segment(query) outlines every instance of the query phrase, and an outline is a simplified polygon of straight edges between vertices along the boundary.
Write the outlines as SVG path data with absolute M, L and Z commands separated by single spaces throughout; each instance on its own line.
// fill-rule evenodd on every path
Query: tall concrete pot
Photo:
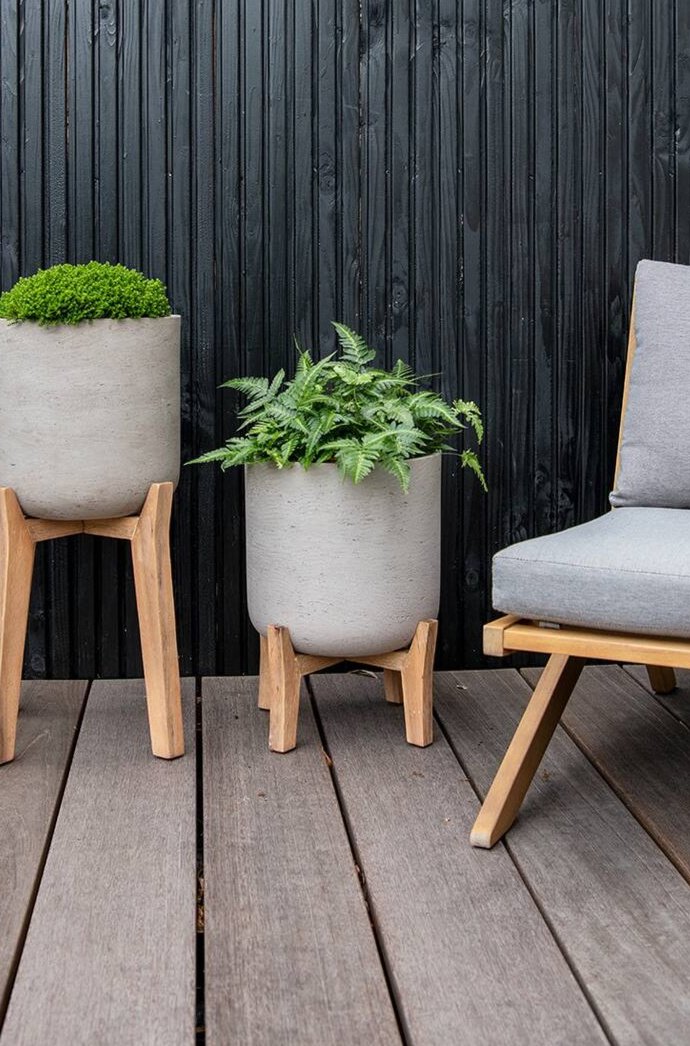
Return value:
M 270 624 L 288 626 L 294 648 L 300 652 L 345 657 L 365 656 L 407 647 L 420 620 L 437 617 L 440 585 L 441 454 L 412 460 L 409 494 L 403 494 L 396 479 L 378 468 L 358 485 L 343 479 L 334 464 L 320 464 L 305 471 L 299 465 L 282 471 L 269 464 L 245 467 L 247 571 L 249 613 L 253 625 L 263 635 Z
M 156 318 L 88 321 L 74 326 L 43 327 L 31 322 L 13 323 L 0 319 L 0 485 L 13 488 L 26 515 L 49 519 L 85 519 L 118 517 L 138 513 L 152 482 L 178 481 L 180 462 L 180 316 Z

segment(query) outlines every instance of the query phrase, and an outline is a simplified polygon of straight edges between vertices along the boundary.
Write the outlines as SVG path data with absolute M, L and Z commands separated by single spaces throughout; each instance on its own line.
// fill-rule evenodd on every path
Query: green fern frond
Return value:
M 362 386 L 371 384 L 374 379 L 371 372 L 363 371 L 359 371 L 352 365 L 338 363 L 333 366 L 333 371 L 346 385 L 355 386 Z
M 472 428 L 475 434 L 478 443 L 481 444 L 483 439 L 484 431 L 483 423 L 480 410 L 475 402 L 471 401 L 464 401 L 459 399 L 453 402 L 453 407 L 457 414 L 465 419 Z
M 459 427 L 457 415 L 453 408 L 433 392 L 423 391 L 412 394 L 408 401 L 409 408 L 416 419 L 434 419 L 443 421 L 451 427 Z
M 411 470 L 408 461 L 391 455 L 387 455 L 380 459 L 380 466 L 397 478 L 404 493 L 409 492 Z
M 229 388 L 240 392 L 252 399 L 265 395 L 269 389 L 269 382 L 267 378 L 247 377 L 239 377 L 230 379 L 222 384 L 219 388 Z
M 285 377 L 285 371 L 281 368 L 274 377 L 268 389 L 268 396 L 270 397 L 275 395 L 280 387 Z
M 487 492 L 488 488 L 484 474 L 477 456 L 473 451 L 465 450 L 460 454 L 461 463 L 463 467 L 468 467 L 477 477 L 484 491 Z
M 358 440 L 352 439 L 341 440 L 335 454 L 335 458 L 342 474 L 351 479 L 353 483 L 358 484 L 373 470 L 377 462 L 377 452 L 364 446 Z
M 200 464 L 214 462 L 222 462 L 228 457 L 229 452 L 226 446 L 206 453 L 185 463 L 186 465 L 195 464 Z
M 372 361 L 377 353 L 367 345 L 363 337 L 342 323 L 331 321 L 337 333 L 342 350 L 342 359 L 357 367 L 362 368 Z

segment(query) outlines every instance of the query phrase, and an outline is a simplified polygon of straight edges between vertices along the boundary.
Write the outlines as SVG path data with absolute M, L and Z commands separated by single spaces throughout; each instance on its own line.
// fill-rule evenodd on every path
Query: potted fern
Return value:
M 0 486 L 13 488 L 26 515 L 50 519 L 78 519 L 120 517 L 138 512 L 152 483 L 178 480 L 180 449 L 179 373 L 180 363 L 180 317 L 172 315 L 164 284 L 120 265 L 92 262 L 84 265 L 57 265 L 20 280 L 0 297 Z
M 474 403 L 457 400 L 450 405 L 432 391 L 421 388 L 409 367 L 399 360 L 390 372 L 371 365 L 376 355 L 359 335 L 340 323 L 334 324 L 342 350 L 315 362 L 308 352 L 299 351 L 295 376 L 286 382 L 282 369 L 274 378 L 233 378 L 223 386 L 243 393 L 249 401 L 240 412 L 240 432 L 220 448 L 195 459 L 195 463 L 219 462 L 222 468 L 245 465 L 247 579 L 249 612 L 253 625 L 264 636 L 270 624 L 287 625 L 296 651 L 327 656 L 354 657 L 402 648 L 409 643 L 419 622 L 437 615 L 440 583 L 441 451 L 449 449 L 448 440 L 469 425 L 480 443 L 482 436 L 481 414 Z M 485 481 L 475 451 L 464 449 L 459 462 L 473 470 L 483 485 Z

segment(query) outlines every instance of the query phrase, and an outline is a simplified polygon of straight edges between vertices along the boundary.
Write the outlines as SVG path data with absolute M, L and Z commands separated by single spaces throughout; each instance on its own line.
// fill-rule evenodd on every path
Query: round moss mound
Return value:
M 85 321 L 104 318 L 120 319 L 167 316 L 172 312 L 165 287 L 160 280 L 147 278 L 141 273 L 119 264 L 102 263 L 93 261 L 82 265 L 59 264 L 18 280 L 14 286 L 0 296 L 0 317 L 13 321 L 32 321 L 42 325 L 73 325 Z

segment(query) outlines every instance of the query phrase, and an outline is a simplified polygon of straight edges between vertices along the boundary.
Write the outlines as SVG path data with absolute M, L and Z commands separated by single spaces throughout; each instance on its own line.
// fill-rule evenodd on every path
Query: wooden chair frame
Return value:
M 154 755 L 168 760 L 184 754 L 182 712 L 169 541 L 170 520 L 174 487 L 170 482 L 151 485 L 140 515 L 118 518 L 74 521 L 25 518 L 14 490 L 0 487 L 0 764 L 14 759 L 23 660 L 35 550 L 37 542 L 82 533 L 128 540 L 131 546 L 144 669 L 152 750 Z
M 487 655 L 501 657 L 520 652 L 549 654 L 549 659 L 486 797 L 471 832 L 472 846 L 491 848 L 513 824 L 526 793 L 585 664 L 589 660 L 627 661 L 647 666 L 651 686 L 656 693 L 668 693 L 675 688 L 674 668 L 690 668 L 690 641 L 551 624 L 508 615 L 487 624 L 484 629 L 484 651 Z M 615 476 L 618 477 L 623 428 L 628 399 L 632 366 L 636 347 L 635 322 L 635 302 L 633 296 L 621 420 Z
M 270 711 L 269 747 L 272 751 L 284 753 L 296 748 L 301 678 L 344 660 L 383 668 L 384 695 L 389 704 L 403 704 L 407 742 L 424 748 L 433 742 L 433 665 L 437 634 L 437 621 L 432 619 L 419 622 L 409 648 L 401 650 L 364 657 L 334 657 L 305 654 L 295 651 L 288 628 L 272 625 L 268 627 L 266 636 L 260 636 L 261 651 L 258 707 Z

